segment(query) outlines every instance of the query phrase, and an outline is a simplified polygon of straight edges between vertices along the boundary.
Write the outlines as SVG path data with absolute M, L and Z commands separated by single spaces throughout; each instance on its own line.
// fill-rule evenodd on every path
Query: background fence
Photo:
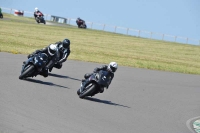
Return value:
M 190 38 L 186 37 L 177 36 L 164 34 L 160 33 L 158 33 L 147 31 L 140 30 L 136 29 L 128 28 L 117 26 L 110 25 L 85 21 L 87 25 L 87 28 L 98 30 L 99 30 L 116 33 L 127 35 L 144 38 L 154 39 L 158 40 L 174 42 L 187 44 L 200 45 L 200 40 Z M 10 14 L 14 14 L 15 10 L 18 10 L 16 9 L 0 7 L 2 8 L 2 12 L 8 13 Z M 76 26 L 76 19 L 72 18 L 67 18 L 67 24 L 73 25 Z M 33 17 L 33 12 L 26 11 L 22 11 L 24 12 L 24 16 L 29 17 Z M 51 20 L 51 15 L 47 14 L 44 14 L 46 20 L 52 21 Z

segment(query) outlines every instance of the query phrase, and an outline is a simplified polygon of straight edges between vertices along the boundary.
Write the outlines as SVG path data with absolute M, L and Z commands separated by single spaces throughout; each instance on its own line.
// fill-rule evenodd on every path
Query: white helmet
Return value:
M 50 46 L 48 48 L 48 52 L 50 56 L 52 56 L 56 53 L 57 49 L 57 46 L 54 44 L 50 44 Z
M 37 6 L 35 9 L 36 13 L 38 10 Z
M 118 64 L 115 62 L 110 62 L 110 64 L 108 66 L 108 70 L 113 73 L 116 72 L 117 68 L 118 68 Z

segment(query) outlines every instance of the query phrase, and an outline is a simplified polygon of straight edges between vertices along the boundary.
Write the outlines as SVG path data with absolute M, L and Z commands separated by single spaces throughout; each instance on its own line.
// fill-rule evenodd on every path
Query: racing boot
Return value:
M 49 72 L 51 72 L 53 68 L 54 67 L 50 67 L 49 70 Z

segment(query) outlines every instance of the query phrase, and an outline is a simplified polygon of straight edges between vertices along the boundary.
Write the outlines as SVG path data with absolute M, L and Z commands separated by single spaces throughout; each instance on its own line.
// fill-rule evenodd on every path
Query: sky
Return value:
M 105 24 L 123 27 L 142 30 L 171 35 L 186 37 L 194 39 L 200 40 L 200 0 L 103 0 L 99 1 L 91 0 L 50 0 L 52 1 L 46 0 L 0 0 L 0 7 L 12 8 L 22 10 L 33 12 L 35 7 L 38 7 L 43 13 L 48 14 L 69 18 L 75 18 L 79 17 L 87 21 Z

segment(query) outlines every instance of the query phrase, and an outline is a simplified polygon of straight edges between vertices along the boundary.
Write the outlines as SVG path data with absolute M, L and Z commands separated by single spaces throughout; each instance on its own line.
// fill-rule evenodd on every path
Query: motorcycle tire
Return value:
M 24 79 L 28 73 L 33 72 L 35 68 L 34 67 L 32 64 L 29 68 L 27 68 L 24 72 L 23 71 L 19 77 L 19 79 Z
M 97 84 L 92 84 L 92 86 L 88 89 L 82 93 L 79 94 L 79 98 L 83 99 L 85 97 L 90 95 L 95 91 L 96 85 Z
M 77 90 L 77 95 L 80 95 L 80 89 Z

